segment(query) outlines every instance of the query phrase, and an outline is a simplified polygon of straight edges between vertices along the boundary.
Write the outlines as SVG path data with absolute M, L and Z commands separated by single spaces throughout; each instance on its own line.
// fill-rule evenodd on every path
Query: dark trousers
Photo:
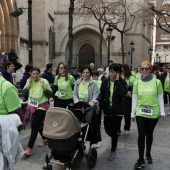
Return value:
M 119 130 L 122 118 L 124 117 L 122 116 L 104 116 L 104 126 L 106 134 L 111 137 L 111 150 L 114 151 L 115 151 L 117 147 L 118 137 L 118 133 L 117 133 Z
M 159 118 L 154 119 L 142 117 L 141 116 L 137 116 L 136 119 L 138 130 L 138 145 L 139 159 L 142 160 L 144 159 L 145 142 L 145 138 L 146 140 L 146 156 L 151 156 L 151 148 L 153 140 L 153 132 L 156 125 L 159 119 Z
M 130 131 L 131 123 L 131 114 L 128 114 L 124 115 L 124 122 L 125 122 L 124 126 L 124 130 L 126 130 Z M 121 133 L 121 123 L 120 123 L 118 132 Z
M 70 99 L 59 99 L 57 96 L 56 98 L 55 107 L 58 107 L 65 108 L 69 105 L 67 104 L 73 103 L 73 99 L 72 98 Z
M 33 116 L 33 118 L 31 126 L 31 135 L 29 140 L 28 147 L 33 148 L 35 141 L 37 137 L 38 133 L 39 132 L 43 139 L 47 139 L 42 135 L 43 127 L 43 123 L 46 113 L 46 111 L 44 110 L 36 110 Z
M 164 104 L 168 104 L 168 97 L 170 101 L 170 94 L 168 92 L 164 91 Z
M 124 116 L 124 122 L 125 120 L 124 130 L 126 130 L 130 131 L 131 123 L 131 114 L 127 114 L 125 115 Z
M 97 118 L 98 125 L 101 126 L 102 113 L 102 110 L 100 109 L 97 114 L 96 116 Z

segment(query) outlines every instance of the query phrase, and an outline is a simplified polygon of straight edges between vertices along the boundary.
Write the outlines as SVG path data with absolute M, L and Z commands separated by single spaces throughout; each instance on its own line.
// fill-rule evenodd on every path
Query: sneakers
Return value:
M 126 135 L 130 135 L 130 131 L 129 130 L 125 130 L 124 132 Z
M 115 158 L 117 154 L 116 155 L 116 151 L 111 151 L 108 158 L 109 161 L 113 161 Z
M 164 107 L 168 106 L 168 104 L 164 104 Z
M 38 146 L 40 147 L 44 147 L 43 146 L 47 145 L 47 139 L 43 139 L 41 143 L 40 142 Z
M 32 155 L 32 149 L 29 147 L 27 147 L 24 152 L 24 154 L 28 156 Z
M 153 160 L 151 156 L 146 156 L 146 162 L 150 164 L 154 163 L 153 162 Z
M 168 112 L 167 115 L 170 115 L 170 112 Z
M 140 169 L 146 165 L 144 160 L 139 160 L 138 158 L 138 160 L 135 164 L 134 166 L 136 169 Z
M 95 144 L 95 148 L 99 148 L 100 146 L 100 142 L 98 142 Z

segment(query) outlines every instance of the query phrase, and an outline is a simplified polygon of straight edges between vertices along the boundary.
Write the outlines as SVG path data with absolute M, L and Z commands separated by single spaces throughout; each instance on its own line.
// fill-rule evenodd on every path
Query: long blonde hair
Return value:
M 66 65 L 66 64 L 62 62 L 63 63 L 59 63 L 57 68 L 59 71 L 59 66 L 62 65 L 63 65 L 65 72 L 65 81 L 69 80 L 68 79 L 68 65 Z M 58 72 L 57 81 L 61 76 L 62 75 Z

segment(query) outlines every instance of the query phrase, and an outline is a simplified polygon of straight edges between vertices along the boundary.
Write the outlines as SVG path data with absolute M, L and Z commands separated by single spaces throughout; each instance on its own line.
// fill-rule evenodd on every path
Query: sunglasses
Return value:
M 141 71 L 149 71 L 151 69 L 149 68 L 140 68 Z

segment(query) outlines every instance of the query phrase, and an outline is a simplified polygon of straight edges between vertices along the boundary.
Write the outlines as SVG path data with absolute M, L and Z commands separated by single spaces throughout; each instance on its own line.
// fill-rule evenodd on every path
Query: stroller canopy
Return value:
M 77 119 L 71 111 L 69 110 L 58 107 L 52 107 L 47 110 L 47 111 L 44 124 L 43 135 L 48 138 L 53 139 L 67 139 L 74 135 L 75 134 L 81 131 L 81 126 Z

